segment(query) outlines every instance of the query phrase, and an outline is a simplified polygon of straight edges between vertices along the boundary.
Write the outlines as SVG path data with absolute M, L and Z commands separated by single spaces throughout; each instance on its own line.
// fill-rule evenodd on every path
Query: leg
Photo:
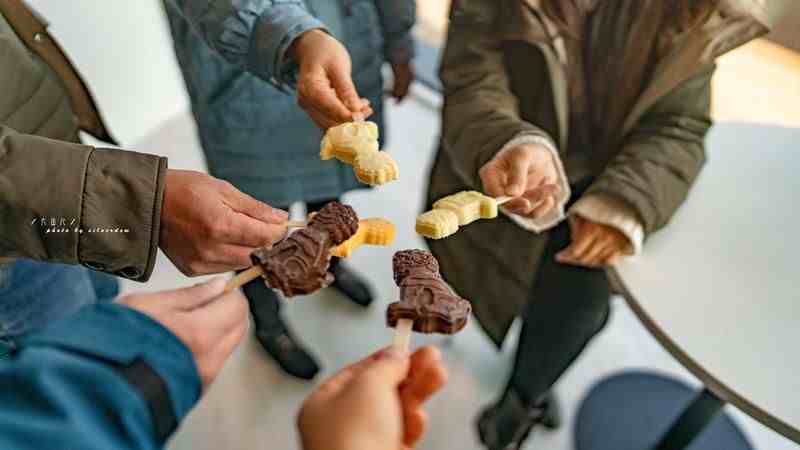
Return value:
M 569 227 L 565 222 L 553 230 L 531 293 L 531 299 L 523 314 L 523 324 L 511 376 L 502 399 L 483 413 L 478 424 L 483 442 L 491 449 L 515 448 L 522 445 L 533 425 L 540 423 L 552 427 L 558 424 L 555 400 L 550 391 L 553 385 L 579 355 L 590 340 L 604 327 L 609 311 L 610 288 L 603 271 L 563 265 L 555 262 L 555 254 L 569 244 Z
M 306 351 L 293 335 L 280 315 L 280 300 L 277 293 L 271 289 L 260 278 L 250 282 L 243 286 L 242 290 L 248 301 L 255 325 L 255 332 L 257 339 L 262 346 L 273 358 L 285 372 L 295 377 L 308 380 L 313 379 L 319 370 L 319 366 L 312 356 Z
M 523 325 L 509 387 L 519 394 L 524 403 L 532 404 L 549 391 L 552 386 L 582 352 L 586 345 L 605 325 L 609 312 L 610 289 L 604 271 L 564 265 L 555 262 L 554 255 L 567 246 L 569 242 L 568 224 L 562 224 L 553 231 L 527 307 L 523 314 Z
M 353 270 L 342 264 L 340 258 L 332 257 L 331 261 L 330 270 L 336 278 L 331 286 L 340 292 L 353 302 L 361 306 L 366 307 L 370 305 L 374 298 L 369 283 Z M 339 201 L 339 199 L 332 199 L 324 201 L 308 203 L 307 208 L 308 212 L 316 212 L 323 208 L 326 204 L 332 201 Z

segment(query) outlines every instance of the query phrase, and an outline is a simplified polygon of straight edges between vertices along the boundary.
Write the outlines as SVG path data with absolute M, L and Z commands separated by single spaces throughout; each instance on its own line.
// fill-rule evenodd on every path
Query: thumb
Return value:
M 363 379 L 366 383 L 375 382 L 387 385 L 394 389 L 398 387 L 407 378 L 410 368 L 410 358 L 407 353 L 399 352 L 392 349 L 388 349 L 382 352 L 375 358 L 365 363 L 357 377 Z
M 264 222 L 278 225 L 286 223 L 289 218 L 289 212 L 274 208 L 240 191 L 235 188 L 231 188 L 225 195 L 226 203 L 235 211 Z
M 162 301 L 167 302 L 171 305 L 180 309 L 189 310 L 197 308 L 206 304 L 224 292 L 226 281 L 222 278 L 218 277 L 206 282 L 189 287 L 166 292 Z

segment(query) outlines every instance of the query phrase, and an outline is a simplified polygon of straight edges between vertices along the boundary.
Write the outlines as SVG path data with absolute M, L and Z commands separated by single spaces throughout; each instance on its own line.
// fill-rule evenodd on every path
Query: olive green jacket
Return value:
M 167 162 L 165 158 L 114 149 L 101 149 L 77 143 L 80 129 L 102 140 L 113 143 L 83 82 L 57 44 L 47 32 L 45 23 L 19 0 L 0 0 L 0 260 L 7 262 L 12 258 L 27 258 L 44 261 L 82 265 L 140 281 L 148 280 L 153 268 L 157 252 L 161 206 Z
M 676 37 L 663 58 L 656 62 L 655 76 L 628 115 L 623 132 L 624 142 L 601 173 L 572 164 L 568 149 L 569 111 L 563 46 L 547 37 L 557 35 L 556 27 L 542 15 L 536 0 L 459 0 L 452 9 L 450 29 L 440 74 L 445 93 L 441 147 L 432 170 L 428 202 L 465 189 L 482 189 L 477 171 L 513 138 L 526 135 L 544 137 L 557 148 L 571 182 L 593 176 L 595 180 L 584 196 L 606 196 L 622 202 L 634 212 L 647 235 L 665 226 L 686 197 L 706 158 L 703 140 L 710 126 L 710 83 L 716 57 L 767 32 L 773 20 L 758 0 L 725 1 L 721 13 L 702 30 Z M 496 220 L 476 222 L 450 238 L 429 243 L 441 264 L 444 275 L 459 293 L 472 301 L 477 318 L 496 344 L 501 344 L 511 323 L 528 299 L 549 233 L 533 234 L 503 216 Z

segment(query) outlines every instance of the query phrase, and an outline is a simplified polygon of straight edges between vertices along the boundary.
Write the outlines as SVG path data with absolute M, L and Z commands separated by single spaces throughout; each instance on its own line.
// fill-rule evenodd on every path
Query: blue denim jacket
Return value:
M 164 0 L 177 55 L 192 103 L 192 108 L 210 172 L 217 177 L 227 180 L 252 196 L 276 206 L 285 206 L 297 201 L 319 201 L 334 198 L 351 189 L 362 187 L 355 179 L 350 168 L 338 163 L 318 159 L 321 133 L 298 106 L 291 90 L 295 83 L 296 65 L 286 53 L 293 40 L 308 30 L 318 28 L 331 32 L 349 49 L 353 63 L 353 78 L 359 93 L 371 101 L 376 114 L 371 118 L 383 129 L 383 82 L 381 67 L 385 61 L 406 61 L 414 55 L 410 32 L 415 20 L 415 0 L 323 0 L 329 4 L 314 0 Z

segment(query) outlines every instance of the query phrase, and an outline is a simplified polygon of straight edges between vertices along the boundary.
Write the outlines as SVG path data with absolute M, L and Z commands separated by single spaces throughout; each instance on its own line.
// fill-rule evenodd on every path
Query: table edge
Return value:
M 732 405 L 765 426 L 794 442 L 800 444 L 800 429 L 796 428 L 750 401 L 706 370 L 675 342 L 669 336 L 646 311 L 628 288 L 615 266 L 606 269 L 607 275 L 618 294 L 622 295 L 639 320 L 656 340 L 683 366 L 703 383 L 710 390 L 724 401 Z

